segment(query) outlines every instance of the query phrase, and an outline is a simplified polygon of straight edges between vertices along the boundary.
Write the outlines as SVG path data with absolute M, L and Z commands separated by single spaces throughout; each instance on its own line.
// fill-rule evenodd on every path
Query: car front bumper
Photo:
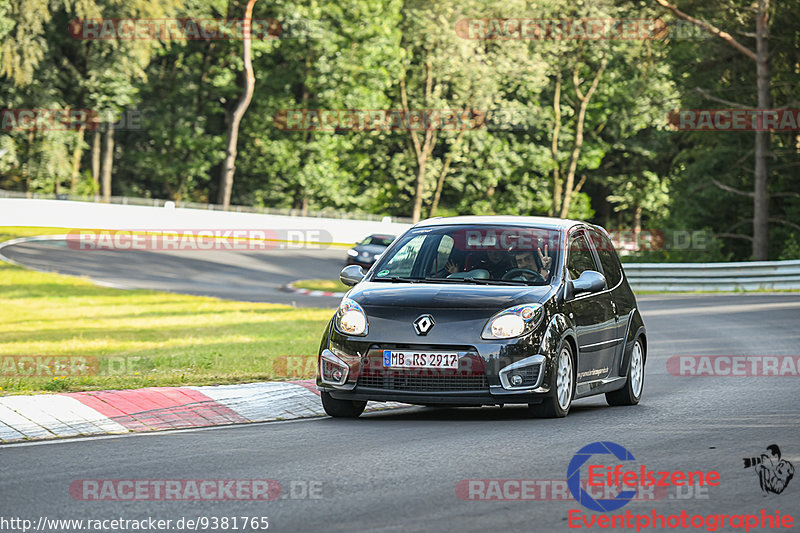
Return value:
M 498 357 L 503 345 L 482 345 L 478 347 L 436 347 L 435 350 L 456 351 L 460 353 L 460 366 L 459 370 L 403 369 L 384 368 L 382 364 L 383 349 L 396 349 L 395 345 L 372 346 L 361 355 L 350 355 L 340 350 L 332 351 L 326 348 L 320 355 L 317 382 L 318 389 L 329 392 L 333 398 L 345 400 L 392 401 L 414 404 L 474 405 L 530 404 L 539 403 L 550 389 L 549 383 L 552 370 L 549 358 L 542 354 L 512 358 Z M 514 387 L 510 382 L 510 377 L 518 371 L 526 372 L 523 386 Z M 340 368 L 339 380 L 326 380 L 324 376 L 330 377 L 332 368 Z M 423 351 L 427 348 L 411 347 L 407 349 Z

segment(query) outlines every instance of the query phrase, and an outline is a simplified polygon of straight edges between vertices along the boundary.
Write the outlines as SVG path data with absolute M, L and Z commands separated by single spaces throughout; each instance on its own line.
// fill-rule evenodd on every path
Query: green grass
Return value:
M 77 230 L 66 228 L 34 227 L 22 227 L 0 226 L 0 242 L 22 237 L 28 237 L 44 235 L 60 235 L 67 234 L 71 231 L 75 231 Z
M 316 353 L 323 330 L 332 313 L 329 309 L 295 308 L 283 305 L 239 302 L 142 290 L 126 291 L 96 286 L 86 279 L 33 271 L 0 262 L 0 391 L 6 393 L 88 390 L 150 386 L 219 384 L 287 378 L 310 377 L 313 365 L 287 363 L 286 356 L 312 356 Z M 8 357 L 25 355 L 50 356 L 80 356 L 96 362 L 91 371 L 54 373 L 45 372 L 37 376 L 25 375 L 13 366 L 19 360 Z M 33 235 L 66 233 L 63 229 L 1 227 L 0 240 Z M 286 368 L 304 369 L 302 376 L 294 371 L 287 375 Z
M 350 288 L 342 283 L 339 279 L 332 280 L 322 279 L 310 279 L 308 280 L 302 280 L 291 283 L 293 287 L 304 289 L 336 292 L 347 292 Z

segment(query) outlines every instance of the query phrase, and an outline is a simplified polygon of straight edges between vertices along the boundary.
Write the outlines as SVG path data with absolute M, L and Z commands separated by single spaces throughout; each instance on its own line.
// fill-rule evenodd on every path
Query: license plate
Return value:
M 383 366 L 387 368 L 421 368 L 444 369 L 458 369 L 460 353 L 454 352 L 421 352 L 401 351 L 383 350 Z

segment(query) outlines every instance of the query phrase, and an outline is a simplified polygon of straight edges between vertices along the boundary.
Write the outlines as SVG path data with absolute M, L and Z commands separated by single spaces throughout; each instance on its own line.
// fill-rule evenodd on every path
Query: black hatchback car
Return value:
M 564 417 L 575 399 L 603 393 L 610 405 L 636 405 L 642 394 L 647 343 L 646 331 L 635 298 L 607 233 L 601 227 L 570 220 L 528 217 L 470 217 L 435 218 L 418 223 L 394 241 L 366 275 L 359 266 L 348 266 L 341 272 L 341 281 L 354 287 L 346 294 L 323 336 L 319 353 L 317 382 L 325 412 L 334 417 L 359 417 L 368 401 L 392 401 L 431 406 L 463 406 L 525 404 L 533 416 Z

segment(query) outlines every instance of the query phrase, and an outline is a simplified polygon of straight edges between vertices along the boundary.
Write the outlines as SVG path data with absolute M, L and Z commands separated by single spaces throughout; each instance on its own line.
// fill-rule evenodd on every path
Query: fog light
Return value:
M 511 385 L 516 386 L 521 386 L 523 382 L 523 378 L 520 374 L 515 374 L 510 377 L 510 381 Z
M 331 385 L 335 385 L 339 386 L 344 385 L 347 379 L 349 368 L 345 362 L 328 350 L 324 350 L 320 357 L 320 377 L 323 383 Z

